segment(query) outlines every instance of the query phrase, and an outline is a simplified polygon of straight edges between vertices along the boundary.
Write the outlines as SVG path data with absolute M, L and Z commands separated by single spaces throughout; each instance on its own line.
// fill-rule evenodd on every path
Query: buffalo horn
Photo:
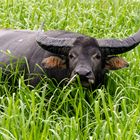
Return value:
M 103 54 L 107 55 L 111 55 L 124 53 L 131 50 L 132 49 L 137 46 L 140 42 L 140 29 L 138 32 L 131 36 L 127 38 L 122 40 L 114 39 L 99 39 L 97 40 L 100 47 L 103 53 Z
M 55 31 L 50 31 L 46 32 L 40 31 L 37 32 L 36 40 L 39 45 L 44 49 L 53 53 L 65 55 L 67 55 L 71 47 L 73 47 L 73 44 L 76 40 L 79 34 L 76 34 L 78 35 L 74 37 L 72 34 L 72 32 L 61 31 L 57 31 L 57 30 Z

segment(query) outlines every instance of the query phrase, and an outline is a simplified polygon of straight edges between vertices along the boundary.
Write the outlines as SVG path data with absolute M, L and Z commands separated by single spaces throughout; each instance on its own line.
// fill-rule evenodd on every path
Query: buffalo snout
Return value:
M 79 66 L 78 68 L 77 66 L 73 72 L 74 75 L 78 75 L 83 86 L 87 86 L 86 87 L 90 85 L 90 84 L 94 84 L 95 78 L 93 73 L 91 69 L 83 66 Z
M 92 72 L 90 71 L 92 70 L 87 69 L 83 67 L 84 68 L 81 67 L 79 67 L 75 69 L 74 74 L 76 74 L 80 76 L 81 77 L 86 77 L 90 76 Z

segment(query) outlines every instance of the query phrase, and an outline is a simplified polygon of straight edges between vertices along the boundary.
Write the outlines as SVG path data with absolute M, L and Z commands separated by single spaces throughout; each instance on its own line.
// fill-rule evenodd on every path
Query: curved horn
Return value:
M 104 54 L 105 53 L 107 55 L 119 54 L 124 53 L 131 50 L 132 49 L 137 46 L 140 42 L 140 29 L 138 32 L 131 36 L 127 38 L 122 40 L 112 39 L 99 39 L 97 40 L 100 47 Z
M 74 42 L 76 41 L 79 36 L 83 36 L 77 33 L 75 33 L 63 31 L 58 30 L 54 31 L 50 31 L 44 32 L 39 30 L 37 33 L 36 40 L 39 45 L 44 49 L 53 53 L 67 55 L 69 51 L 73 46 Z

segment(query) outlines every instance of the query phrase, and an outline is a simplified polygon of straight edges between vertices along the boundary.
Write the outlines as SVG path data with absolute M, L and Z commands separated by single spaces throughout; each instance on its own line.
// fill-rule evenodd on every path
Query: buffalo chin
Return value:
M 86 87 L 90 87 L 94 85 L 94 83 L 91 83 L 87 81 L 89 80 L 85 81 L 81 81 L 82 86 Z
M 94 85 L 94 80 L 92 79 L 84 78 L 80 78 L 80 82 L 82 85 L 82 86 L 86 87 L 90 87 Z
M 79 75 L 75 75 L 70 78 L 70 79 L 74 82 L 79 83 L 80 81 L 81 85 L 85 87 L 90 87 L 94 85 L 95 84 L 95 80 L 90 78 L 82 77 L 77 76 Z M 79 81 L 79 82 L 78 82 L 78 81 Z

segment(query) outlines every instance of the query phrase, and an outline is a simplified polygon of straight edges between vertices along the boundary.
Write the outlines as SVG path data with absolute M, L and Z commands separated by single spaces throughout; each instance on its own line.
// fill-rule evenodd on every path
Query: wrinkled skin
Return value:
M 88 40 L 83 43 L 79 43 L 81 42 L 80 40 L 76 42 L 75 43 L 75 47 L 73 47 L 70 51 L 68 56 L 69 64 L 70 75 L 71 79 L 74 75 L 79 75 L 80 79 L 81 82 L 83 86 L 87 87 L 91 85 L 94 86 L 96 86 L 102 83 L 103 79 L 104 70 L 103 69 L 104 65 L 103 64 L 103 57 L 97 43 L 95 39 L 90 39 L 92 40 Z

